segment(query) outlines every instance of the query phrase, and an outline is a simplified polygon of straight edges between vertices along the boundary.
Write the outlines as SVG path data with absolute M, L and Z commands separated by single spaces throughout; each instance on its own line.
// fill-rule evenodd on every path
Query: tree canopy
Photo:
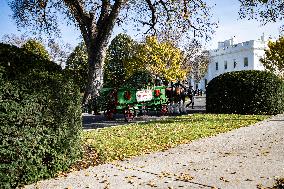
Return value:
M 67 59 L 66 64 L 65 70 L 67 71 L 74 80 L 76 84 L 80 87 L 80 92 L 84 93 L 85 84 L 87 80 L 88 68 L 88 64 L 87 60 L 88 60 L 87 54 L 86 47 L 82 41 L 78 46 L 76 46 L 74 50 L 69 56 Z
M 50 60 L 50 57 L 48 52 L 43 45 L 39 42 L 35 40 L 31 39 L 29 40 L 25 43 L 22 46 L 22 48 L 26 50 L 28 52 L 30 52 L 39 56 L 45 59 Z
M 44 44 L 41 40 L 35 38 L 31 38 L 25 35 L 18 36 L 14 34 L 7 34 L 2 37 L 1 42 L 7 44 L 17 46 L 17 47 L 25 49 L 26 51 L 40 56 L 43 58 L 50 60 L 50 56 L 49 53 Z
M 26 42 L 27 43 L 31 43 L 33 40 L 33 43 L 38 43 L 41 45 L 36 45 L 42 49 L 44 48 L 48 53 L 50 60 L 62 66 L 62 67 L 65 65 L 67 57 L 70 52 L 70 46 L 68 43 L 66 44 L 59 40 L 52 39 L 46 40 L 33 36 L 35 37 L 30 37 L 26 35 L 22 35 L 20 36 L 13 34 L 7 34 L 2 37 L 1 42 L 19 47 L 23 47 L 23 45 L 27 46 Z M 32 49 L 29 50 L 37 51 L 38 50 Z M 29 44 L 30 47 L 33 44 Z M 44 46 L 45 47 L 40 47 L 40 46 Z
M 202 51 L 193 58 L 195 59 L 191 62 L 190 63 L 192 68 L 191 71 L 193 78 L 195 81 L 195 83 L 197 83 L 205 76 L 207 69 L 207 67 L 209 63 L 209 51 L 205 50 L 203 51 Z
M 107 54 L 104 66 L 104 86 L 111 87 L 118 87 L 122 85 L 128 77 L 132 75 L 134 71 L 135 70 L 139 68 L 139 64 L 138 66 L 135 61 L 137 42 L 136 42 L 129 36 L 125 34 L 118 34 L 111 42 L 111 43 L 108 48 L 107 53 Z
M 280 37 L 279 39 L 274 42 L 273 41 L 269 41 L 268 44 L 269 49 L 265 50 L 265 54 L 264 58 L 259 59 L 266 69 L 274 73 L 280 77 L 280 78 L 284 79 L 284 37 Z
M 207 70 L 207 66 L 209 63 L 209 52 L 203 48 L 201 43 L 198 41 L 194 39 L 185 45 L 185 47 L 183 53 L 185 57 L 183 63 L 182 68 L 187 70 L 187 77 L 193 79 L 198 83 L 205 74 Z
M 255 19 L 260 21 L 262 24 L 266 24 L 270 22 L 275 22 L 280 21 L 284 19 L 284 1 L 282 0 L 239 0 L 241 4 L 241 7 L 239 13 L 241 18 Z
M 216 26 L 216 23 L 212 21 L 210 6 L 203 0 L 194 1 L 164 0 L 143 0 L 139 1 L 133 0 L 64 0 L 60 1 L 56 0 L 40 1 L 28 1 L 8 0 L 13 13 L 13 17 L 19 27 L 30 29 L 34 32 L 44 32 L 51 35 L 60 33 L 58 27 L 61 19 L 70 24 L 74 24 L 80 31 L 87 48 L 88 58 L 88 75 L 83 102 L 87 100 L 91 92 L 94 81 L 100 78 L 101 71 L 104 60 L 109 39 L 116 23 L 120 28 L 123 22 L 132 23 L 134 26 L 148 28 L 147 33 L 156 34 L 161 31 L 174 31 L 177 33 L 182 33 L 186 36 L 194 35 L 195 36 L 209 38 Z
M 148 36 L 145 42 L 141 46 L 139 54 L 138 53 L 139 64 L 145 65 L 145 70 L 148 70 L 151 74 L 157 78 L 162 78 L 167 81 L 182 80 L 180 81 L 186 80 L 187 70 L 182 68 L 182 64 L 184 60 L 184 57 L 181 50 L 173 45 L 170 41 L 164 42 L 159 42 L 156 36 Z
M 112 41 L 107 51 L 107 55 L 104 68 L 104 86 L 111 87 L 117 87 L 127 84 L 133 78 L 138 81 L 142 81 L 139 75 L 143 75 L 142 77 L 151 75 L 152 78 L 159 78 L 167 81 L 180 80 L 184 80 L 186 75 L 190 71 L 184 67 L 183 63 L 184 59 L 184 55 L 180 49 L 176 47 L 170 42 L 159 42 L 156 36 L 150 36 L 146 37 L 145 41 L 140 43 L 133 40 L 128 36 L 124 34 L 118 34 Z

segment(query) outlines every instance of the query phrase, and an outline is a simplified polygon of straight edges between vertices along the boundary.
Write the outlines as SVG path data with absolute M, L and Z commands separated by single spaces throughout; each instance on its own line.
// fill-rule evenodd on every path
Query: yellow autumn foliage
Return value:
M 140 64 L 140 68 L 144 67 L 144 69 L 148 71 L 153 75 L 157 77 L 164 78 L 168 81 L 179 80 L 186 80 L 187 71 L 182 68 L 182 62 L 184 58 L 182 52 L 179 48 L 174 47 L 170 42 L 159 42 L 156 36 L 150 36 L 145 39 L 147 40 L 140 47 L 138 51 L 138 56 Z
M 261 62 L 267 70 L 268 70 L 279 76 L 280 78 L 284 79 L 284 37 L 280 37 L 279 39 L 274 42 L 273 41 L 269 41 L 268 44 L 268 49 L 265 50 L 265 56 L 259 60 L 261 61 Z
M 168 81 L 174 81 L 178 80 L 182 81 L 186 79 L 187 74 L 188 70 L 182 64 L 184 60 L 184 55 L 180 49 L 176 47 L 170 42 L 159 42 L 156 36 L 147 37 L 145 41 L 141 43 L 136 42 L 128 36 L 123 34 L 119 34 L 118 36 L 114 38 L 109 47 L 106 60 L 104 67 L 104 83 L 108 86 L 119 86 L 123 84 L 135 75 L 144 72 L 149 73 L 154 80 L 155 76 Z
M 134 73 L 145 70 L 145 66 L 143 62 L 142 63 L 139 57 L 139 53 L 141 46 L 140 44 L 136 44 L 132 47 L 131 58 L 124 60 L 123 65 L 125 69 L 125 78 L 127 79 L 131 77 Z

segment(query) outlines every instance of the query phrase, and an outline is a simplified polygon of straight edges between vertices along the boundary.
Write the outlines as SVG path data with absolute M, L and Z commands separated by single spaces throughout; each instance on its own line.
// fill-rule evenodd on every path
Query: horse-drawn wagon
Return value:
M 144 89 L 129 88 L 125 87 L 119 88 L 103 88 L 101 91 L 101 95 L 104 96 L 105 101 L 102 108 L 104 111 L 105 116 L 109 119 L 112 119 L 115 113 L 123 113 L 126 121 L 133 119 L 136 115 L 140 114 L 144 114 L 145 112 L 152 111 L 157 111 L 161 114 L 166 114 L 167 110 L 168 99 L 166 95 L 166 86 L 151 86 L 153 87 L 148 87 Z
M 149 86 L 143 89 L 131 88 L 126 87 L 116 88 L 103 88 L 100 95 L 104 97 L 104 102 L 101 108 L 104 112 L 105 116 L 109 119 L 113 119 L 114 114 L 118 113 L 122 113 L 124 116 L 126 122 L 132 119 L 137 115 L 142 115 L 150 111 L 154 111 L 159 113 L 161 115 L 168 113 L 185 112 L 185 107 L 184 107 L 186 92 L 186 88 L 182 85 L 178 83 L 174 84 L 171 84 L 171 86 Z

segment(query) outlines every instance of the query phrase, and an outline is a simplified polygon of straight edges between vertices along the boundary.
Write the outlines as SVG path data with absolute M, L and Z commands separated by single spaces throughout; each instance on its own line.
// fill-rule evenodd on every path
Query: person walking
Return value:
M 190 100 L 190 103 L 185 106 L 188 107 L 191 105 L 193 110 L 194 108 L 194 91 L 192 87 L 193 86 L 189 86 L 187 93 Z

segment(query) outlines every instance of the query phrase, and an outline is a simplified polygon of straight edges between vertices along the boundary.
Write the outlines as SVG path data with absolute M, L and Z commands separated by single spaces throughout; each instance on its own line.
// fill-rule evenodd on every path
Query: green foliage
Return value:
M 270 41 L 269 40 L 268 45 L 269 49 L 265 50 L 265 57 L 260 59 L 261 62 L 267 70 L 268 70 L 279 76 L 280 78 L 284 79 L 284 37 L 280 37 L 279 39 L 274 42 Z
M 35 40 L 29 39 L 26 43 L 22 45 L 22 48 L 26 50 L 26 51 L 39 56 L 44 59 L 50 60 L 50 57 L 48 52 L 43 45 L 39 42 Z
M 246 71 L 231 72 L 223 74 L 217 77 L 210 81 L 206 90 L 206 111 L 213 113 L 227 113 L 250 114 L 274 114 L 283 113 L 284 109 L 284 82 L 275 75 L 269 72 L 259 71 L 253 70 L 255 71 L 250 70 Z
M 137 89 L 145 88 L 150 85 L 151 86 L 153 86 L 153 78 L 151 73 L 147 71 L 138 71 L 134 73 L 133 74 L 133 75 L 127 79 L 124 85 L 123 85 L 124 87 L 133 88 L 139 88 Z
M 63 17 L 66 25 L 74 24 L 80 31 L 87 48 L 89 63 L 88 78 L 83 99 L 83 103 L 87 103 L 90 93 L 98 93 L 97 87 L 92 89 L 92 85 L 98 77 L 103 65 L 105 52 L 109 38 L 116 24 L 121 28 L 126 28 L 121 26 L 122 23 L 126 24 L 130 24 L 135 27 L 139 26 L 144 29 L 148 29 L 146 33 L 154 33 L 170 31 L 175 36 L 191 36 L 194 31 L 194 37 L 206 38 L 206 40 L 210 39 L 210 35 L 214 33 L 217 23 L 211 20 L 211 7 L 207 4 L 205 0 L 193 1 L 183 1 L 183 3 L 177 0 L 167 1 L 142 1 L 102 0 L 84 0 L 60 1 L 56 0 L 36 1 L 28 1 L 8 0 L 11 9 L 13 13 L 12 16 L 19 28 L 31 29 L 34 34 L 39 34 L 46 33 L 51 37 L 55 36 L 58 37 L 60 33 L 59 25 Z M 189 37 L 182 37 L 185 40 Z
M 268 118 L 268 116 L 246 115 L 226 115 L 195 114 L 185 116 L 173 117 L 163 120 L 146 123 L 138 123 L 127 125 L 107 128 L 86 132 L 85 132 L 83 137 L 85 142 L 92 146 L 98 153 L 99 162 L 110 162 L 114 160 L 122 159 L 147 153 L 156 151 L 160 151 L 201 138 L 212 136 L 235 129 L 253 124 L 264 119 Z
M 81 156 L 81 99 L 78 90 L 70 79 L 62 75 L 60 69 L 53 63 L 13 46 L 5 45 L 1 44 L 0 49 L 0 140 L 0 188 L 14 188 L 18 186 L 54 176 L 59 172 L 65 170 Z
M 140 69 L 143 65 L 139 64 L 138 63 L 135 59 L 136 49 L 138 44 L 133 40 L 132 41 L 131 37 L 125 34 L 118 34 L 112 41 L 107 51 L 107 54 L 104 67 L 104 87 L 118 87 L 124 84 L 126 79 L 132 76 L 134 72 L 135 72 Z
M 88 56 L 86 47 L 84 43 L 82 42 L 77 46 L 67 59 L 66 64 L 66 70 L 69 75 L 70 73 L 70 77 L 72 77 L 76 84 L 80 87 L 80 91 L 83 92 L 84 92 L 87 80 L 88 72 Z
M 52 62 L 42 58 L 42 57 L 38 55 L 24 49 L 21 49 L 15 46 L 6 44 L 0 43 L 0 65 L 4 67 L 6 71 L 6 72 L 10 77 L 15 76 L 19 76 L 24 75 L 32 69 L 35 71 L 38 71 L 45 70 L 49 72 L 61 72 L 61 69 L 62 70 L 60 66 Z
M 177 80 L 184 80 L 187 72 L 183 67 L 182 63 L 184 57 L 182 53 L 179 48 L 174 47 L 170 42 L 159 42 L 156 37 L 147 37 L 145 42 L 139 44 L 134 41 L 128 36 L 124 34 L 120 34 L 115 38 L 114 38 L 108 50 L 107 56 L 104 69 L 104 87 L 113 87 L 128 86 L 133 87 L 137 86 L 138 88 L 144 85 L 150 81 L 149 77 L 150 78 L 163 78 L 168 81 Z

